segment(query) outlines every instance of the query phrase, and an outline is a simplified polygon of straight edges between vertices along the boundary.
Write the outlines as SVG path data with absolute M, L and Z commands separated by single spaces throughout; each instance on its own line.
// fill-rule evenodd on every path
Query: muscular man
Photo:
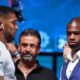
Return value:
M 14 11 L 10 8 L 6 6 L 0 6 L 0 80 L 15 80 L 15 74 L 14 76 L 15 69 L 13 61 L 9 52 L 5 45 L 7 42 L 11 42 L 14 38 L 16 31 L 18 27 L 16 24 L 17 20 L 17 18 Z

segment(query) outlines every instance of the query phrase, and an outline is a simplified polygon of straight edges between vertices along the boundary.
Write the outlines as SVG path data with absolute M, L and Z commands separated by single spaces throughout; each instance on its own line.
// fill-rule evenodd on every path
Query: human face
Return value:
M 38 38 L 34 36 L 31 36 L 29 35 L 29 36 L 23 36 L 21 37 L 20 42 L 18 47 L 18 49 L 21 55 L 22 60 L 26 62 L 27 61 L 27 62 L 32 62 L 35 61 L 36 57 L 37 54 L 39 53 L 39 50 L 40 50 L 39 45 L 38 45 L 39 41 Z M 27 58 L 25 59 L 25 58 Z M 27 60 L 26 60 L 27 59 Z
M 72 22 L 72 23 L 68 25 L 67 32 L 67 37 L 68 43 L 71 48 L 75 48 L 74 49 L 79 47 L 80 45 L 80 25 L 75 21 Z
M 3 32 L 6 40 L 8 41 L 6 42 L 11 42 L 14 38 L 15 35 L 18 28 L 18 27 L 16 23 L 17 23 L 17 18 L 15 14 L 13 13 L 9 13 L 9 15 L 7 19 L 6 18 L 5 23 L 2 24 L 5 26 L 5 27 Z

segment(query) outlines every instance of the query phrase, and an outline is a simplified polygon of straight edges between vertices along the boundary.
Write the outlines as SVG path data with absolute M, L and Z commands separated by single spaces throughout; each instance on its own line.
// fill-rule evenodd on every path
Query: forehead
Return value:
M 74 21 L 69 24 L 68 25 L 67 30 L 70 31 L 80 31 L 80 23 L 76 22 L 78 21 Z
M 25 43 L 29 44 L 30 43 L 37 44 L 39 40 L 38 39 L 36 36 L 22 36 L 20 40 L 21 43 Z
M 8 20 L 16 20 L 17 22 L 17 18 L 15 14 L 13 13 L 9 13 L 8 18 Z

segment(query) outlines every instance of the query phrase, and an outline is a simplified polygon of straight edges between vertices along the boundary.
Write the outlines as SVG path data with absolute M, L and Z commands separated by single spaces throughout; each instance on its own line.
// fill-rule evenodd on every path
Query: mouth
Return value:
M 33 57 L 32 55 L 28 54 L 24 56 L 24 60 L 28 61 L 32 61 Z
M 69 44 L 75 44 L 75 42 L 69 42 Z
M 76 45 L 76 42 L 69 42 L 69 45 Z

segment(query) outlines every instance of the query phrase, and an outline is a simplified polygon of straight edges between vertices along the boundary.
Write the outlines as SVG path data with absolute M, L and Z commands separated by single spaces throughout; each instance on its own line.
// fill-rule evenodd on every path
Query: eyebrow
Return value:
M 67 34 L 73 34 L 71 33 L 78 35 L 80 35 L 80 31 L 73 31 L 71 32 L 67 31 Z

